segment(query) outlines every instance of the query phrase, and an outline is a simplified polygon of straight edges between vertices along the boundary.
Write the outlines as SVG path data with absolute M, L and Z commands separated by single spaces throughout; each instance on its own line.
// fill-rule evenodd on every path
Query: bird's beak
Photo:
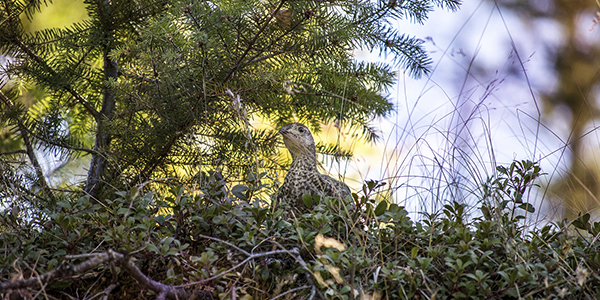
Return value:
M 281 128 L 278 132 L 283 135 L 287 134 L 288 132 L 285 128 Z

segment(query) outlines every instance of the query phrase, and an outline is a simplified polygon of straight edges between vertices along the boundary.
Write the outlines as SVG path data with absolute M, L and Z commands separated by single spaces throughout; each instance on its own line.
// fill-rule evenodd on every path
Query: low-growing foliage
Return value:
M 531 210 L 525 193 L 542 173 L 535 163 L 524 161 L 498 168 L 499 176 L 490 180 L 480 213 L 467 214 L 465 205 L 450 200 L 440 213 L 427 215 L 421 220 L 411 220 L 404 208 L 392 203 L 373 201 L 383 182 L 366 181 L 362 192 L 345 201 L 333 198 L 312 198 L 312 213 L 297 215 L 283 202 L 274 207 L 252 195 L 258 189 L 270 189 L 266 184 L 230 188 L 217 174 L 207 175 L 200 189 L 192 191 L 175 185 L 165 197 L 135 189 L 118 193 L 110 202 L 93 203 L 86 197 L 59 200 L 56 209 L 34 217 L 18 209 L 3 210 L 0 244 L 4 254 L 0 257 L 1 292 L 6 296 L 16 291 L 1 288 L 10 280 L 34 277 L 82 260 L 79 254 L 106 252 L 110 249 L 131 258 L 140 271 L 156 281 L 181 288 L 207 290 L 217 299 L 299 299 L 307 298 L 344 299 L 543 298 L 590 299 L 600 294 L 600 223 L 590 223 L 589 215 L 581 216 L 571 224 L 562 221 L 537 228 L 525 227 L 523 220 Z M 71 277 L 52 280 L 42 288 L 21 289 L 19 293 L 62 298 L 69 295 L 87 299 L 106 290 L 109 285 L 116 283 L 121 287 L 109 291 L 115 299 L 157 299 L 155 292 L 128 276 L 127 271 L 109 264 Z

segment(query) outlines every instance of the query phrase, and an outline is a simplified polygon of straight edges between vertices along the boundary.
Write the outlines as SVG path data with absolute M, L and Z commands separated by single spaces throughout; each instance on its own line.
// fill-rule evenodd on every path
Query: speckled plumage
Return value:
M 329 196 L 344 199 L 352 193 L 347 185 L 329 176 L 319 173 L 317 167 L 315 143 L 310 130 L 304 125 L 300 123 L 290 123 L 281 128 L 278 132 L 283 135 L 284 142 L 291 154 L 293 161 L 284 181 L 283 185 L 279 189 L 277 197 L 278 201 L 286 201 L 301 210 L 305 210 L 306 206 L 302 200 L 303 194 L 316 194 L 322 197 Z

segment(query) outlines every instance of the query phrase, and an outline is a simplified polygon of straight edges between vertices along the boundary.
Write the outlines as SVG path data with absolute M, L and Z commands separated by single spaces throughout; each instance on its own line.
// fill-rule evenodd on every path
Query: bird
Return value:
M 292 163 L 285 177 L 284 182 L 278 191 L 277 198 L 278 202 L 285 201 L 301 211 L 306 212 L 308 208 L 304 203 L 302 197 L 304 194 L 334 197 L 344 200 L 346 197 L 351 195 L 351 191 L 346 184 L 331 177 L 320 173 L 317 168 L 316 151 L 315 143 L 311 132 L 305 124 L 297 123 L 289 123 L 282 127 L 279 132 L 283 137 L 284 144 L 291 154 L 292 158 Z

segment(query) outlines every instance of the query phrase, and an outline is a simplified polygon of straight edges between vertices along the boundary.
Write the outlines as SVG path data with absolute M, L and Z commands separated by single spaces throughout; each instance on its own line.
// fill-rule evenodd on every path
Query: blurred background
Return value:
M 389 182 L 394 199 L 414 212 L 436 211 L 448 200 L 457 200 L 474 204 L 482 197 L 481 183 L 494 174 L 496 165 L 508 165 L 514 160 L 531 160 L 539 163 L 546 175 L 542 177 L 539 188 L 532 191 L 528 198 L 540 208 L 534 221 L 546 222 L 565 218 L 572 219 L 580 212 L 598 216 L 600 189 L 600 140 L 598 132 L 598 84 L 600 67 L 598 14 L 600 7 L 597 2 L 572 0 L 483 0 L 464 2 L 459 12 L 435 11 L 424 25 L 398 22 L 397 29 L 423 39 L 434 62 L 434 70 L 428 79 L 415 80 L 398 71 L 398 84 L 390 93 L 396 104 L 396 113 L 384 120 L 378 120 L 387 139 L 368 149 L 355 148 L 355 157 L 349 164 L 347 172 L 358 187 L 364 178 L 383 179 Z M 356 51 L 357 58 L 372 61 L 387 61 L 376 54 Z

